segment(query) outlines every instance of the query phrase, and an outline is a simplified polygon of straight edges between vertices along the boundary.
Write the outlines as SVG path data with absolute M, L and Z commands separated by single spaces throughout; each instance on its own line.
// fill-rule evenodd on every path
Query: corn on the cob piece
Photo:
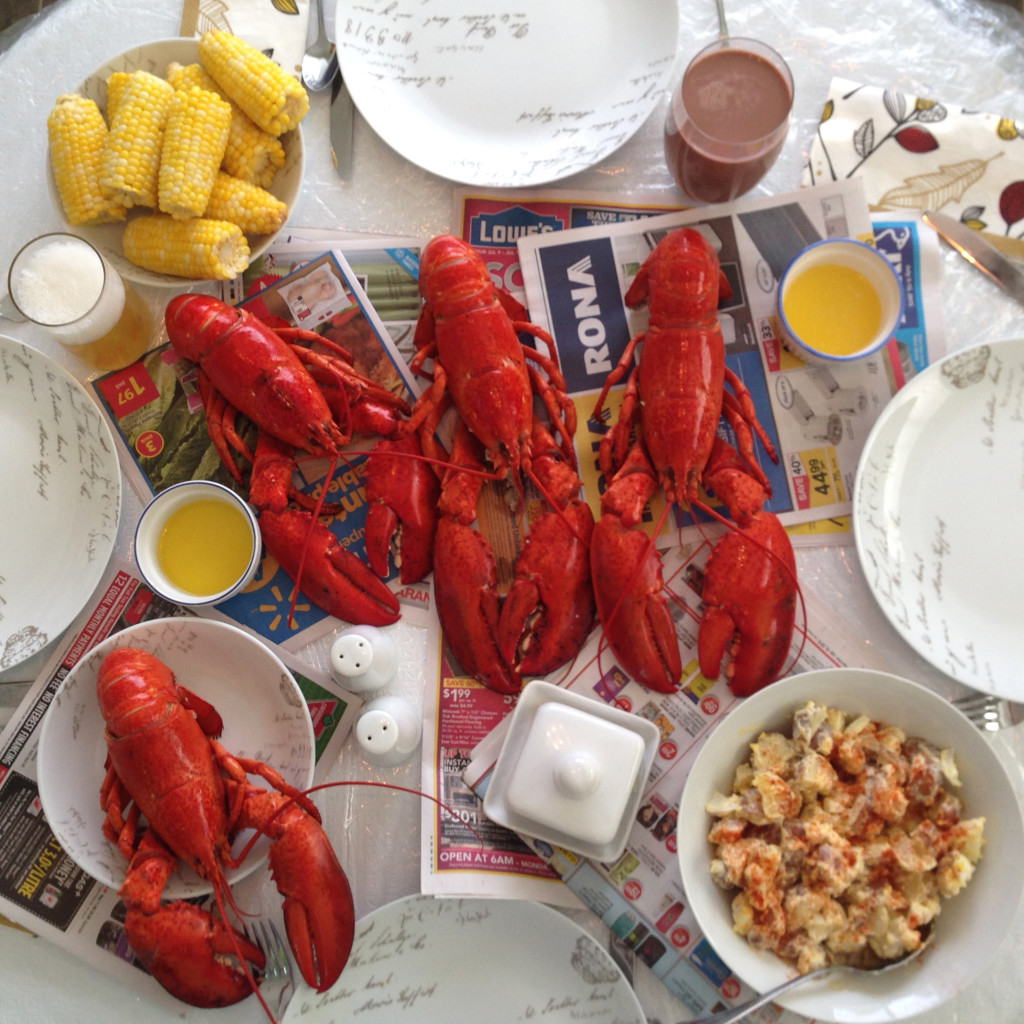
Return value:
M 270 186 L 277 171 L 285 164 L 285 152 L 279 138 L 261 129 L 236 105 L 199 64 L 185 65 L 170 63 L 165 76 L 176 90 L 192 85 L 216 92 L 230 103 L 232 113 L 227 145 L 221 168 L 228 174 L 266 189 Z
M 229 104 L 217 94 L 195 86 L 174 92 L 163 138 L 159 172 L 158 205 L 160 210 L 177 218 L 197 217 L 203 215 L 226 149 L 231 112 Z
M 125 88 L 130 80 L 130 72 L 112 72 L 106 82 L 106 113 L 107 125 L 112 124 L 118 106 L 123 96 Z
M 199 41 L 199 61 L 232 100 L 262 129 L 277 136 L 297 126 L 309 109 L 309 98 L 301 83 L 259 50 L 228 32 L 214 29 L 203 34 Z
M 123 242 L 126 257 L 134 264 L 155 272 L 190 278 L 228 280 L 243 272 L 248 266 L 250 252 L 247 241 L 238 225 L 202 217 L 179 221 L 165 214 L 152 214 L 137 217 L 129 222 L 124 231 Z
M 219 172 L 216 177 L 204 216 L 237 224 L 246 235 L 260 235 L 277 231 L 284 223 L 288 215 L 288 206 L 263 188 Z
M 111 124 L 104 157 L 101 185 L 113 191 L 126 206 L 156 207 L 160 158 L 164 130 L 174 90 L 167 82 L 145 71 L 134 71 L 131 75 Z
M 100 172 L 108 131 L 102 115 L 94 102 L 76 94 L 65 94 L 58 97 L 48 117 L 48 136 L 51 165 L 55 181 L 67 219 L 71 225 L 91 226 L 125 220 L 125 206 L 113 200 L 100 186 Z

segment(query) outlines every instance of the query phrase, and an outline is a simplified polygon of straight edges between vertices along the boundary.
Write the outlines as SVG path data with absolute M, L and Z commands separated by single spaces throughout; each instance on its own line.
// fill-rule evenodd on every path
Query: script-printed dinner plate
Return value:
M 854 535 L 859 558 L 874 597 L 894 627 L 913 648 L 938 669 L 975 689 L 1016 701 L 1024 701 L 1024 631 L 1021 627 L 1021 610 L 1024 606 L 1024 539 L 1018 527 L 1024 492 L 1024 338 L 996 342 L 950 355 L 923 371 L 892 398 L 870 432 L 858 466 L 853 499 Z
M 68 372 L 42 353 L 8 337 L 0 336 L 0 466 L 3 474 L 0 501 L 0 673 L 7 673 L 57 638 L 83 608 L 105 571 L 116 541 L 121 505 L 121 476 L 112 433 L 95 402 Z
M 359 111 L 384 141 L 406 158 L 429 171 L 460 183 L 498 187 L 529 186 L 557 180 L 594 165 L 620 147 L 639 129 L 662 96 L 675 60 L 678 26 L 676 0 L 526 0 L 509 6 L 481 5 L 464 0 L 448 0 L 440 12 L 415 0 L 371 0 L 358 6 L 339 0 L 334 24 L 343 78 Z
M 285 1015 L 284 1024 L 330 1024 L 349 1020 L 389 1022 L 406 1019 L 422 1024 L 449 1024 L 454 1021 L 486 1021 L 490 1024 L 520 1024 L 531 1019 L 551 1024 L 572 1024 L 581 1020 L 597 1024 L 644 1024 L 645 1017 L 634 992 L 609 954 L 588 934 L 564 915 L 542 904 L 522 900 L 443 898 L 419 895 L 395 900 L 358 921 L 350 959 L 334 987 L 320 995 L 300 980 Z
M 258 759 L 276 769 L 290 785 L 302 790 L 312 785 L 315 751 L 311 718 L 299 687 L 285 665 L 265 644 L 237 627 L 219 621 L 184 617 L 158 619 L 127 627 L 98 644 L 79 661 L 64 680 L 42 722 L 37 763 L 40 795 L 47 821 L 64 850 L 87 874 L 116 889 L 124 882 L 126 863 L 116 846 L 103 836 L 99 795 L 107 749 L 96 693 L 96 676 L 102 660 L 114 648 L 132 647 L 153 653 L 174 672 L 177 681 L 214 705 L 223 717 L 224 730 L 219 742 L 232 754 Z M 187 898 L 211 892 L 211 886 L 182 864 L 165 887 L 165 899 Z M 237 882 L 258 868 L 266 858 L 270 840 L 262 835 L 240 868 L 224 872 L 230 884 Z M 231 850 L 237 855 L 253 833 L 245 831 L 236 838 Z M 254 784 L 263 785 L 262 780 L 250 776 Z

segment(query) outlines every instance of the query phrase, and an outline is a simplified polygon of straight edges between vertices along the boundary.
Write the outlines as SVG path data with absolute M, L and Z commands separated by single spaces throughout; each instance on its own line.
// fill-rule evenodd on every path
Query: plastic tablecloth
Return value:
M 731 33 L 763 39 L 786 55 L 795 76 L 795 112 L 784 153 L 756 191 L 767 195 L 798 187 L 830 80 L 837 76 L 995 113 L 1024 125 L 1024 19 L 1016 10 L 982 0 L 735 0 L 727 5 Z M 5 270 L 23 240 L 63 226 L 45 186 L 46 115 L 56 95 L 71 90 L 105 58 L 138 43 L 176 35 L 182 0 L 63 0 L 0 35 L 0 76 L 10 107 L 1 124 L 0 265 Z M 398 157 L 357 115 L 352 177 L 341 182 L 328 154 L 328 94 L 320 93 L 303 125 L 307 148 L 306 183 L 289 222 L 295 226 L 426 236 L 453 229 L 452 184 Z M 167 1014 L 51 945 L 14 929 L 0 927 L 0 1020 L 24 1024 L 61 1019 L 98 1022 L 136 1014 L 147 1020 L 216 1021 L 216 1010 Z M 419 812 L 416 799 L 390 791 L 344 788 L 325 797 L 326 824 L 353 883 L 358 915 L 419 889 Z M 842 612 L 855 635 L 898 674 L 916 679 L 951 697 L 967 691 L 922 660 L 890 627 L 869 592 L 852 546 L 800 549 L 797 558 L 802 586 Z M 1024 334 L 1022 310 L 947 249 L 942 252 L 942 300 L 950 349 Z M 665 203 L 679 200 L 662 156 L 661 127 L 668 99 L 666 95 L 635 137 L 594 168 L 558 183 L 560 189 L 660 196 Z M 1024 1018 L 1024 994 L 1017 977 L 1024 954 L 1024 922 L 1018 912 L 1015 926 L 984 975 L 949 1004 L 914 1019 L 922 1024 L 1016 1024 Z M 718 32 L 713 0 L 681 0 L 677 71 Z M 418 784 L 417 761 L 378 770 L 363 762 L 352 745 L 344 749 L 331 777 Z M 1021 793 L 1024 789 L 1024 729 L 993 733 L 991 740 Z M 20 325 L 0 320 L 0 333 L 23 338 L 86 380 L 89 371 L 47 340 Z M 118 552 L 130 556 L 132 526 L 140 508 L 128 492 Z M 664 1024 L 689 1018 L 684 1008 L 668 998 L 647 1013 Z M 18 702 L 23 684 L 0 683 L 0 714 Z M 323 642 L 304 653 L 313 667 L 328 668 Z M 167 294 L 146 293 L 156 312 Z M 506 90 L 515 84 L 497 80 L 480 87 Z M 587 928 L 600 925 L 576 912 Z M 643 17 L 643 0 L 637 0 L 635 17 Z M 1008 509 L 1008 529 L 1017 525 Z

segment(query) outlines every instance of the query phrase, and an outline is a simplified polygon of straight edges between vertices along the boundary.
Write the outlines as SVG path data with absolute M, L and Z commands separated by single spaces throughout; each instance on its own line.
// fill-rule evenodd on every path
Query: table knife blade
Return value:
M 959 220 L 937 212 L 927 211 L 922 216 L 923 221 L 932 228 L 966 260 L 1018 301 L 1024 304 L 1024 271 L 1016 266 L 994 246 L 981 236 L 979 232 L 969 227 Z
M 332 82 L 331 91 L 329 133 L 332 158 L 339 177 L 347 179 L 351 176 L 354 108 L 352 101 L 339 69 Z

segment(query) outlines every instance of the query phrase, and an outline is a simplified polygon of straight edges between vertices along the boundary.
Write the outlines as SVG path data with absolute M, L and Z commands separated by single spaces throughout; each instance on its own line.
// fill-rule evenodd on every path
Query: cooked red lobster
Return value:
M 728 511 L 735 527 L 719 540 L 708 559 L 702 594 L 704 608 L 697 640 L 701 673 L 716 679 L 727 647 L 732 649 L 728 682 L 735 693 L 744 696 L 775 680 L 785 664 L 795 623 L 796 577 L 792 544 L 775 515 L 762 508 L 771 491 L 754 455 L 754 434 L 774 462 L 777 456 L 757 419 L 748 391 L 725 365 L 724 345 L 716 312 L 722 275 L 715 251 L 700 232 L 686 227 L 668 234 L 645 260 L 624 297 L 630 308 L 648 301 L 650 322 L 645 332 L 631 339 L 597 401 L 594 416 L 600 416 L 609 388 L 630 373 L 618 419 L 603 437 L 598 457 L 608 482 L 591 546 L 591 560 L 598 611 L 608 643 L 627 671 L 645 686 L 666 693 L 678 688 L 682 669 L 672 615 L 664 596 L 660 560 L 651 542 L 638 527 L 645 502 L 660 485 L 670 502 L 691 508 L 702 503 L 700 488 L 713 492 Z M 733 427 L 738 452 L 716 436 L 720 415 Z M 630 370 L 636 346 L 643 342 L 639 365 Z
M 291 486 L 295 452 L 335 459 L 355 435 L 395 438 L 410 409 L 402 399 L 354 369 L 346 352 L 315 333 L 296 329 L 273 330 L 251 314 L 209 296 L 185 295 L 173 298 L 164 312 L 168 335 L 176 353 L 198 364 L 208 432 L 225 466 L 240 484 L 244 479 L 233 455 L 252 465 L 248 486 L 250 501 L 257 507 L 262 538 L 268 551 L 314 604 L 336 617 L 353 623 L 383 626 L 399 620 L 399 601 L 383 581 L 392 544 L 401 552 L 403 582 L 411 582 L 428 573 L 432 560 L 437 483 L 429 467 L 413 459 L 402 459 L 401 472 L 393 472 L 396 459 L 367 459 L 367 488 L 372 491 L 366 527 L 368 558 L 380 570 L 379 575 L 339 543 L 331 531 L 314 517 L 315 502 Z M 234 426 L 240 412 L 260 429 L 255 452 L 250 452 Z M 381 440 L 379 447 L 418 452 L 417 437 L 413 434 L 401 441 Z
M 354 910 L 350 886 L 309 799 L 288 785 L 275 770 L 257 760 L 235 757 L 215 740 L 223 725 L 218 711 L 177 681 L 169 668 L 147 651 L 126 647 L 113 650 L 102 661 L 97 678 L 97 700 L 106 725 L 107 769 L 100 792 L 105 834 L 129 860 L 126 880 L 119 891 L 127 909 L 124 930 L 139 959 L 169 993 L 194 1006 L 209 1007 L 229 1006 L 250 994 L 264 962 L 261 950 L 225 921 L 233 904 L 223 870 L 238 865 L 229 852 L 232 839 L 240 830 L 256 828 L 271 836 L 270 869 L 283 898 L 284 919 L 295 959 L 306 983 L 321 992 L 333 985 L 347 961 L 354 933 Z M 181 860 L 212 884 L 220 917 L 187 902 L 161 903 L 164 885 Z M 272 790 L 250 783 L 248 775 L 263 777 Z
M 576 656 L 594 621 L 587 549 L 592 522 L 590 510 L 577 496 L 580 488 L 572 439 L 576 417 L 556 361 L 521 343 L 516 333 L 527 333 L 551 343 L 547 333 L 526 321 L 523 307 L 495 287 L 483 262 L 468 243 L 444 234 L 428 241 L 420 258 L 419 286 L 424 302 L 415 333 L 416 354 L 411 367 L 418 373 L 432 359 L 431 385 L 419 399 L 403 432 L 419 428 L 424 445 L 443 461 L 445 452 L 429 443 L 433 426 L 452 405 L 459 415 L 453 451 L 444 477 L 433 569 L 438 611 L 444 634 L 463 671 L 501 693 L 519 693 L 524 674 L 545 675 Z M 508 597 L 501 595 L 492 544 L 474 527 L 485 459 L 497 477 L 507 481 L 522 508 L 526 480 L 534 482 L 551 506 L 536 517 L 514 566 Z M 535 414 L 534 398 L 544 407 L 546 423 Z

